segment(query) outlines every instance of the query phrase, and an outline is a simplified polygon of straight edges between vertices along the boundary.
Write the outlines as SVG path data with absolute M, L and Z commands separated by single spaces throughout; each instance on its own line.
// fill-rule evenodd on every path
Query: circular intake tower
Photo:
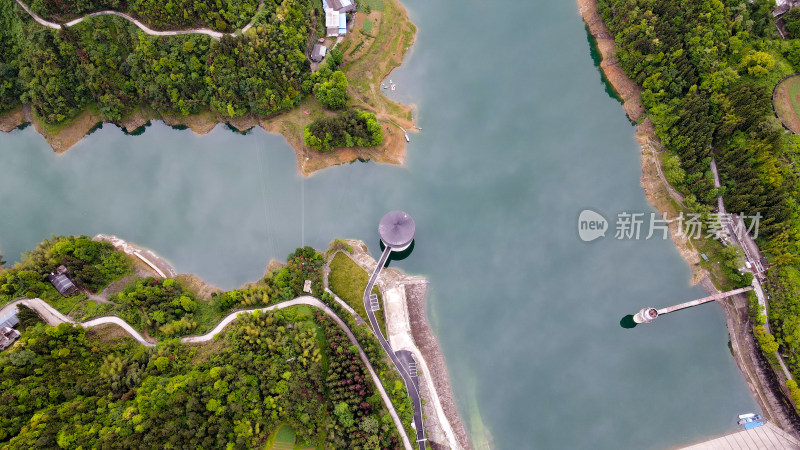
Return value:
M 634 321 L 637 323 L 650 323 L 658 317 L 658 311 L 654 308 L 645 308 L 634 315 Z
M 379 233 L 381 240 L 386 247 L 390 247 L 394 251 L 402 251 L 408 248 L 414 239 L 415 231 L 415 224 L 411 216 L 401 210 L 391 211 L 384 215 L 379 224 Z

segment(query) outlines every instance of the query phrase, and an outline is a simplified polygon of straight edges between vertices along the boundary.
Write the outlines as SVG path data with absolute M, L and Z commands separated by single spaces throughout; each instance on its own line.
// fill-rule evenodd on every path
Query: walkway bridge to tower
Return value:
M 647 323 L 651 322 L 662 315 L 713 301 L 721 300 L 725 298 L 753 290 L 753 286 L 749 286 L 729 291 L 712 295 L 698 299 L 676 305 L 659 309 L 653 308 L 645 308 L 638 312 L 634 317 L 634 321 L 637 323 Z

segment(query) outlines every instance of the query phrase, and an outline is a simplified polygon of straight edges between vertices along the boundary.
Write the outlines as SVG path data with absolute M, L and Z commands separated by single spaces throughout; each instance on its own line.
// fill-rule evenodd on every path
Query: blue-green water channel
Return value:
M 620 242 L 608 237 L 587 245 L 578 239 L 576 220 L 582 208 L 594 208 L 612 219 L 619 211 L 651 211 L 640 185 L 640 159 L 632 128 L 618 102 L 609 96 L 590 55 L 590 46 L 574 2 L 442 1 L 406 0 L 411 16 L 421 31 L 405 65 L 392 74 L 395 98 L 415 105 L 422 133 L 412 135 L 406 168 L 360 163 L 328 169 L 303 181 L 296 173 L 295 156 L 282 137 L 255 130 L 243 136 L 219 126 L 205 137 L 153 123 L 142 136 L 127 136 L 114 126 L 103 126 L 61 157 L 54 154 L 31 127 L 0 136 L 0 248 L 8 261 L 52 234 L 112 234 L 153 249 L 171 261 L 179 271 L 195 273 L 226 289 L 260 277 L 269 258 L 281 259 L 303 242 L 323 249 L 335 236 L 364 239 L 377 256 L 377 222 L 388 209 L 404 209 L 414 216 L 418 230 L 414 253 L 395 266 L 431 279 L 427 313 L 444 350 L 458 406 L 477 447 L 491 440 L 497 449 L 631 449 L 672 447 L 735 429 L 736 414 L 758 409 L 728 350 L 724 316 L 716 305 L 706 305 L 630 330 L 620 328 L 620 318 L 645 306 L 664 306 L 703 295 L 702 290 L 688 286 L 689 270 L 670 241 Z

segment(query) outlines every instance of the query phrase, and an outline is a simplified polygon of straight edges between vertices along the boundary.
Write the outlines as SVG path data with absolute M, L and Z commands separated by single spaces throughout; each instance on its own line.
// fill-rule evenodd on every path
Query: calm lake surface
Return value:
M 335 237 L 362 238 L 378 256 L 377 222 L 388 209 L 405 209 L 415 218 L 418 231 L 414 253 L 392 266 L 430 278 L 428 316 L 444 350 L 458 406 L 478 449 L 490 440 L 497 449 L 613 449 L 670 448 L 736 429 L 736 414 L 758 410 L 730 354 L 723 313 L 715 304 L 667 316 L 650 325 L 623 330 L 619 319 L 646 306 L 660 307 L 703 296 L 703 290 L 688 286 L 690 271 L 670 241 L 616 241 L 612 234 L 588 245 L 577 238 L 577 216 L 585 207 L 600 211 L 613 222 L 618 212 L 651 212 L 640 184 L 640 159 L 632 128 L 617 101 L 609 97 L 591 57 L 587 33 L 572 1 L 497 2 L 404 0 L 420 33 L 404 67 L 392 74 L 395 99 L 416 105 L 421 133 L 412 135 L 406 168 L 360 163 L 328 169 L 304 181 L 296 174 L 294 154 L 282 137 L 257 130 L 242 136 L 219 126 L 205 137 L 153 123 L 141 136 L 127 136 L 114 126 L 103 126 L 61 157 L 54 154 L 31 127 L 0 136 L 0 248 L 8 261 L 52 234 L 113 234 L 159 252 L 181 271 L 196 274 L 226 289 L 260 277 L 269 259 L 281 259 L 302 243 L 322 249 Z

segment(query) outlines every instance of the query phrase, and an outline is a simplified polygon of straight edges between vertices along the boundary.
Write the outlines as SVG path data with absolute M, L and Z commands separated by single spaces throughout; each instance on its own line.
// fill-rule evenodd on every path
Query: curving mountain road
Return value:
M 64 27 L 71 27 L 90 17 L 95 17 L 105 15 L 115 15 L 123 18 L 129 21 L 142 30 L 146 34 L 154 36 L 172 36 L 190 34 L 202 34 L 210 36 L 214 39 L 219 40 L 225 35 L 234 36 L 235 33 L 224 33 L 206 28 L 195 28 L 183 30 L 162 31 L 154 30 L 146 26 L 142 22 L 127 14 L 111 10 L 107 10 L 91 13 L 68 22 L 62 25 L 57 23 L 48 21 L 36 14 L 26 5 L 20 0 L 15 0 L 25 11 L 29 15 L 40 25 L 54 29 L 61 29 Z M 252 20 L 242 28 L 241 32 L 244 33 L 252 27 L 253 23 L 253 18 Z M 263 0 L 259 5 L 257 11 L 260 11 L 263 5 Z
M 184 337 L 180 340 L 185 343 L 201 343 L 210 341 L 241 314 L 251 314 L 257 311 L 263 312 L 282 309 L 294 306 L 303 305 L 315 307 L 321 310 L 333 320 L 345 333 L 358 350 L 360 358 L 367 368 L 375 386 L 392 418 L 406 450 L 414 450 L 397 412 L 381 381 L 355 336 L 343 320 L 332 310 L 318 299 L 308 296 L 303 296 L 263 308 L 233 312 L 227 316 L 210 332 L 204 335 Z M 36 298 L 34 299 L 22 299 L 11 302 L 0 308 L 0 317 L 14 309 L 19 305 L 23 305 L 35 311 L 48 325 L 56 326 L 62 323 L 69 323 L 87 328 L 108 324 L 112 324 L 120 326 L 138 342 L 144 346 L 152 347 L 156 344 L 147 340 L 131 326 L 121 318 L 114 316 L 101 317 L 84 322 L 77 323 L 68 317 L 62 314 L 43 300 Z

